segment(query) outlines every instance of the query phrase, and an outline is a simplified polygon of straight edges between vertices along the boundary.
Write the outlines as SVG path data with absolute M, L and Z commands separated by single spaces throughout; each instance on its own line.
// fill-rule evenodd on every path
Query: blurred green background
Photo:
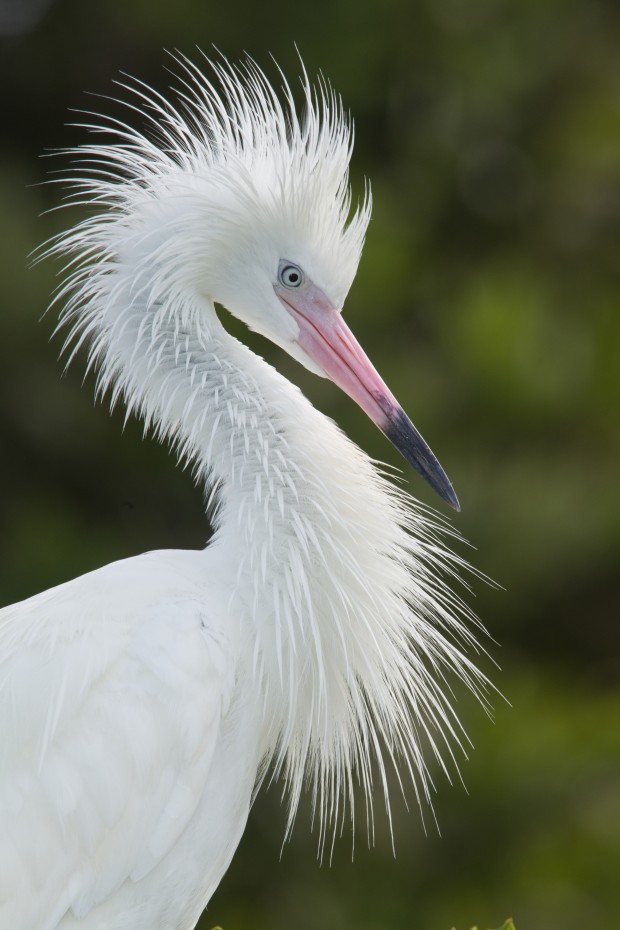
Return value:
M 52 312 L 39 322 L 55 282 L 55 267 L 26 268 L 29 250 L 69 221 L 69 214 L 40 214 L 59 202 L 60 190 L 40 183 L 68 159 L 42 160 L 42 152 L 81 141 L 68 108 L 107 108 L 84 91 L 108 95 L 121 68 L 164 90 L 171 81 L 165 49 L 219 48 L 234 60 L 247 50 L 272 74 L 271 51 L 293 81 L 299 68 L 293 43 L 297 43 L 311 75 L 322 69 L 341 93 L 357 124 L 352 184 L 359 193 L 368 175 L 376 202 L 360 272 L 347 301 L 347 319 L 449 472 L 463 504 L 453 523 L 476 548 L 469 558 L 505 590 L 476 585 L 476 608 L 497 644 L 489 646 L 502 671 L 486 667 L 511 704 L 497 700 L 494 724 L 469 700 L 459 708 L 476 748 L 462 768 L 467 791 L 440 778 L 435 808 L 442 835 L 396 802 L 396 859 L 383 820 L 372 849 L 357 835 L 353 863 L 349 835 L 337 842 L 333 863 L 319 866 L 307 816 L 301 815 L 291 842 L 280 853 L 285 820 L 277 787 L 261 795 L 233 863 L 200 926 L 234 930 L 445 930 L 498 925 L 511 914 L 519 930 L 591 930 L 620 927 L 620 730 L 618 570 L 620 527 L 618 398 L 620 390 L 620 13 L 615 0 L 334 0 L 309 3 L 238 0 L 56 0 L 0 0 L 2 107 L 0 169 L 0 437 L 0 604 L 8 603 L 111 560 L 156 547 L 200 546 L 208 536 L 200 495 L 166 450 L 141 437 L 141 426 L 92 403 L 92 381 L 83 388 L 79 362 L 62 378 Z M 255 339 L 250 340 L 373 455 L 400 466 L 398 456 L 344 396 Z M 405 472 L 411 488 L 422 500 L 437 504 L 414 474 Z

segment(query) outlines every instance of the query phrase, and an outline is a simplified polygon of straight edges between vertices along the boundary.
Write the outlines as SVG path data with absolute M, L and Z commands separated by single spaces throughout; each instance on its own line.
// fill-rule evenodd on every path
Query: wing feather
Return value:
M 184 580 L 180 591 L 179 573 L 159 564 L 153 555 L 119 562 L 0 612 L 0 926 L 20 930 L 55 927 L 69 909 L 78 919 L 128 881 L 140 882 L 166 855 L 184 831 L 198 805 L 215 751 L 229 686 L 226 643 L 205 610 L 204 599 Z

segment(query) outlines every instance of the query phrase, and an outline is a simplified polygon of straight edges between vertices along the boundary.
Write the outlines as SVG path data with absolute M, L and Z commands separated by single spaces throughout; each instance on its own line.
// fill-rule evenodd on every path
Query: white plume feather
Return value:
M 323 81 L 314 89 L 303 74 L 304 115 L 299 118 L 287 83 L 279 96 L 253 61 L 234 68 L 222 60 L 212 65 L 213 84 L 187 59 L 178 59 L 183 79 L 174 104 L 139 82 L 126 80 L 130 108 L 147 125 L 143 131 L 105 117 L 86 125 L 99 138 L 77 149 L 80 165 L 70 179 L 73 203 L 87 204 L 91 215 L 47 246 L 47 254 L 68 257 L 65 280 L 56 297 L 73 352 L 84 344 L 99 375 L 99 390 L 120 399 L 160 435 L 172 439 L 207 487 L 218 488 L 217 531 L 209 551 L 230 554 L 229 613 L 236 618 L 256 687 L 256 705 L 264 731 L 264 759 L 282 773 L 290 796 L 290 827 L 306 777 L 310 779 L 323 844 L 328 823 L 340 823 L 346 801 L 352 807 L 358 780 L 371 808 L 374 771 L 388 805 L 388 768 L 405 769 L 420 801 L 430 799 L 431 774 L 423 753 L 429 751 L 446 771 L 466 739 L 453 708 L 449 677 L 453 674 L 483 701 L 488 682 L 465 653 L 477 649 L 472 614 L 445 582 L 467 566 L 442 541 L 453 533 L 384 477 L 372 461 L 275 372 L 225 333 L 214 314 L 213 301 L 221 302 L 257 329 L 264 327 L 248 308 L 263 286 L 260 263 L 300 255 L 313 277 L 341 305 L 355 274 L 370 213 L 369 193 L 351 218 L 348 172 L 352 133 L 339 100 Z

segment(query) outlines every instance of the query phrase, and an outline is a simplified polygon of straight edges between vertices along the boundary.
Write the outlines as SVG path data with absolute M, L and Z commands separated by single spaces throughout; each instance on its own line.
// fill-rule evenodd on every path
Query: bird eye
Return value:
M 291 263 L 281 264 L 278 275 L 281 283 L 285 286 L 291 288 L 297 288 L 303 283 L 304 277 L 303 273 L 300 267 Z

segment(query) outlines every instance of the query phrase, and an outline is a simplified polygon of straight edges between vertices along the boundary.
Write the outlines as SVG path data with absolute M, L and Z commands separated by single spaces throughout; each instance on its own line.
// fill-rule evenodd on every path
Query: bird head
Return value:
M 224 109 L 207 94 L 209 124 L 208 169 L 204 171 L 205 193 L 209 199 L 208 242 L 203 251 L 203 286 L 211 300 L 218 302 L 253 329 L 276 343 L 312 372 L 331 379 L 355 401 L 444 500 L 459 510 L 458 500 L 450 482 L 433 453 L 383 381 L 342 317 L 342 306 L 356 272 L 371 211 L 371 200 L 368 185 L 362 203 L 352 212 L 348 170 L 352 147 L 352 128 L 335 93 L 321 80 L 315 90 L 304 73 L 302 85 L 306 105 L 300 120 L 289 85 L 284 84 L 284 104 L 260 70 L 250 61 L 243 72 L 216 65 L 225 94 Z
M 341 311 L 358 266 L 371 208 L 369 187 L 359 208 L 352 210 L 348 175 L 352 131 L 339 99 L 323 81 L 314 89 L 305 75 L 302 85 L 304 107 L 301 119 L 288 84 L 284 83 L 282 101 L 253 63 L 247 61 L 245 71 L 215 65 L 224 95 L 224 112 L 207 111 L 208 142 L 198 153 L 200 161 L 189 174 L 196 178 L 196 207 L 192 224 L 197 285 L 206 297 L 220 304 L 254 330 L 277 343 L 314 373 L 325 373 L 298 343 L 299 322 L 284 297 L 289 291 L 299 298 L 315 299 L 319 291 L 334 310 Z
M 140 111 L 152 123 L 155 139 L 122 123 L 88 125 L 91 130 L 121 135 L 121 144 L 84 146 L 98 170 L 77 185 L 79 198 L 86 192 L 92 203 L 107 203 L 113 210 L 85 223 L 60 240 L 57 252 L 83 252 L 83 234 L 91 238 L 87 256 L 101 254 L 101 277 L 93 277 L 86 261 L 72 278 L 82 286 L 69 309 L 85 305 L 87 297 L 108 284 L 108 259 L 130 266 L 135 276 L 131 294 L 148 294 L 152 304 L 180 307 L 184 301 L 168 299 L 189 289 L 208 303 L 219 303 L 254 330 L 276 343 L 312 372 L 331 379 L 356 402 L 442 498 L 458 510 L 458 500 L 443 469 L 367 357 L 342 317 L 342 307 L 356 272 L 371 211 L 369 186 L 358 208 L 352 209 L 348 170 L 352 148 L 352 127 L 339 98 L 322 78 L 313 87 L 304 71 L 302 82 L 302 116 L 285 79 L 278 93 L 251 59 L 236 67 L 223 60 L 210 64 L 216 78 L 213 84 L 189 59 L 177 59 L 184 73 L 177 107 L 142 85 L 129 86 L 141 101 Z M 120 250 L 110 234 L 119 232 L 113 223 L 121 225 L 127 248 Z

